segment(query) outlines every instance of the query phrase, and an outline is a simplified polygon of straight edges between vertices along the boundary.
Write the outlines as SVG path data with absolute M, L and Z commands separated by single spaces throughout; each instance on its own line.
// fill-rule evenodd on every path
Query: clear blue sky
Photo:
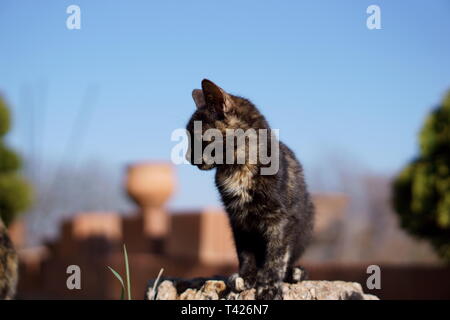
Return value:
M 194 108 L 190 93 L 204 77 L 211 79 L 228 91 L 248 97 L 258 105 L 274 128 L 280 128 L 280 136 L 297 154 L 308 170 L 331 150 L 356 159 L 372 170 L 383 173 L 393 173 L 417 153 L 416 136 L 426 113 L 438 103 L 450 85 L 450 1 L 374 1 L 143 1 L 41 1 L 1 0 L 0 5 L 0 89 L 14 110 L 16 125 L 8 140 L 26 155 L 40 154 L 48 164 L 60 162 L 87 89 L 96 87 L 97 97 L 85 116 L 89 123 L 77 137 L 79 142 L 70 161 L 100 160 L 120 171 L 126 163 L 148 159 L 168 159 L 174 143 L 169 140 L 172 130 L 184 126 Z M 211 173 L 198 172 L 195 167 L 185 166 L 178 169 L 181 183 L 176 203 L 182 207 L 217 203 Z M 66 9 L 71 3 L 81 7 L 81 30 L 67 30 L 66 25 Z M 381 30 L 368 30 L 366 9 L 371 3 L 381 6 Z

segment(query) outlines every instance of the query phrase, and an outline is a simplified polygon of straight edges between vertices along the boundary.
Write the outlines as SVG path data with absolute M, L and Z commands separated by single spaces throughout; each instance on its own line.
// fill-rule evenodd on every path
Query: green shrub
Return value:
M 21 159 L 1 141 L 3 137 L 8 131 L 10 127 L 10 115 L 8 109 L 4 101 L 0 96 L 0 217 L 6 225 L 10 224 L 18 214 L 26 210 L 29 206 L 31 202 L 31 189 L 26 180 L 19 175 L 18 171 L 21 165 Z
M 393 182 L 393 205 L 400 217 L 401 225 L 413 235 L 429 240 L 439 254 L 446 262 L 450 262 L 450 90 L 442 104 L 430 113 L 419 135 L 420 149 L 420 155 L 403 169 Z
M 28 207 L 31 201 L 31 197 L 30 190 L 28 183 L 21 177 L 15 173 L 11 173 L 7 174 L 0 174 L 0 210 L 2 219 L 6 225 L 10 224 L 17 215 L 19 213 L 25 211 Z
M 21 161 L 18 155 L 8 148 L 2 143 L 0 141 L 0 173 L 13 172 L 18 170 L 21 166 Z
M 6 134 L 9 130 L 10 126 L 10 116 L 9 111 L 4 101 L 0 96 L 0 137 L 1 137 Z

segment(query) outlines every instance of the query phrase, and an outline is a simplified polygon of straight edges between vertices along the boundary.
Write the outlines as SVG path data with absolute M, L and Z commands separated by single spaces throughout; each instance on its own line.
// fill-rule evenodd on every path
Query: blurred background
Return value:
M 128 247 L 134 298 L 143 298 L 147 280 L 154 279 L 162 267 L 166 276 L 192 277 L 235 272 L 237 265 L 228 225 L 213 180 L 214 172 L 201 172 L 193 166 L 170 164 L 173 130 L 184 127 L 195 107 L 190 94 L 207 77 L 229 92 L 250 98 L 260 109 L 273 128 L 280 128 L 280 138 L 295 151 L 305 168 L 307 182 L 314 195 L 317 217 L 314 242 L 300 262 L 308 268 L 313 279 L 359 281 L 367 291 L 386 299 L 450 298 L 450 182 L 448 165 L 450 152 L 450 98 L 446 95 L 450 85 L 450 2 L 437 0 L 431 4 L 421 1 L 228 1 L 224 3 L 208 1 L 45 1 L 5 0 L 0 2 L 0 140 L 0 212 L 21 255 L 21 273 L 17 298 L 118 298 L 120 289 L 114 276 L 105 268 L 108 264 L 123 273 L 122 244 Z M 66 289 L 66 268 L 74 263 L 82 268 L 82 290 Z M 369 290 L 365 287 L 368 265 L 381 265 L 381 290 Z M 366 24 L 368 6 L 375 4 L 381 8 L 381 29 L 370 30 Z M 72 14 L 65 12 L 71 4 L 80 8 L 81 29 L 68 29 L 65 22 Z M 8 177 L 2 180 L 2 169 Z

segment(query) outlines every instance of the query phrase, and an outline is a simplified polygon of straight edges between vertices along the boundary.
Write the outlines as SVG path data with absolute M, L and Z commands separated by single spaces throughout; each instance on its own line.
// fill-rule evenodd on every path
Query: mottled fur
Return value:
M 246 287 L 256 287 L 257 299 L 281 299 L 281 281 L 294 281 L 294 265 L 304 250 L 311 237 L 314 209 L 305 184 L 302 167 L 291 150 L 280 141 L 279 146 L 279 171 L 272 175 L 261 175 L 260 170 L 263 165 L 259 162 L 252 164 L 248 162 L 241 164 L 205 164 L 202 158 L 197 166 L 203 170 L 217 168 L 215 181 L 230 220 L 239 261 L 239 274 L 244 280 Z M 191 144 L 202 132 L 194 132 L 194 121 L 202 121 L 202 131 L 212 128 L 216 128 L 222 131 L 226 129 L 271 129 L 264 117 L 249 100 L 227 93 L 206 78 L 202 83 L 202 90 L 194 90 L 193 95 L 197 108 L 187 126 L 191 136 Z M 267 141 L 258 141 L 258 145 L 265 144 L 270 147 L 270 134 Z M 192 146 L 186 157 L 191 160 L 193 154 Z
M 14 297 L 18 278 L 17 272 L 18 266 L 18 260 L 17 255 L 14 249 L 11 241 L 7 233 L 6 227 L 5 227 L 0 218 L 0 300 L 8 299 L 12 299 Z

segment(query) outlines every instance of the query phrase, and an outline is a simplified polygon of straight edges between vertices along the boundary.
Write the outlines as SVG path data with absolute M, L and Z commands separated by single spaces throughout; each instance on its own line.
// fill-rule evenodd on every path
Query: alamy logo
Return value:
M 366 13 L 371 15 L 366 19 L 366 23 L 368 30 L 381 29 L 381 10 L 379 6 L 377 5 L 371 5 L 367 8 Z
M 371 275 L 367 278 L 366 285 L 368 289 L 381 289 L 381 270 L 380 266 L 376 265 L 370 265 L 369 267 L 368 265 L 366 272 Z
M 279 169 L 279 142 L 278 137 L 279 133 L 279 129 L 260 129 L 256 130 L 251 128 L 244 131 L 243 129 L 225 129 L 225 135 L 221 130 L 214 128 L 207 129 L 203 133 L 202 121 L 194 121 L 194 132 L 192 137 L 190 132 L 184 129 L 177 129 L 172 132 L 171 141 L 181 141 L 173 147 L 171 154 L 171 159 L 174 164 L 197 164 L 218 165 L 225 164 L 229 165 L 236 164 L 261 164 L 260 175 L 273 175 L 277 173 Z
M 71 5 L 67 7 L 66 12 L 67 14 L 71 14 L 67 17 L 66 22 L 66 27 L 70 30 L 79 29 L 77 30 L 81 29 L 81 10 L 79 6 L 77 5 Z
M 73 290 L 75 289 L 80 290 L 81 288 L 81 268 L 77 265 L 71 265 L 67 267 L 66 272 L 66 273 L 71 275 L 66 279 L 66 285 L 69 290 Z

